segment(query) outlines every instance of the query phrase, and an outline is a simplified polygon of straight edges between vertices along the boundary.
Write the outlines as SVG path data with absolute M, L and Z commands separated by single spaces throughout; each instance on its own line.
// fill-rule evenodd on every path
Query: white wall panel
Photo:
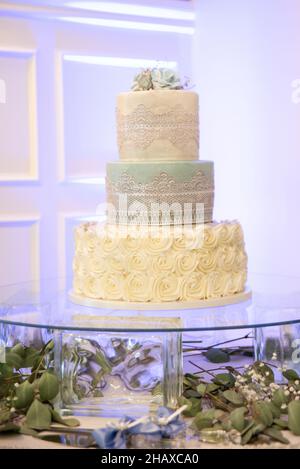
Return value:
M 32 219 L 12 218 L 10 217 L 6 219 L 0 217 L 0 244 L 1 248 L 0 269 L 0 284 L 7 284 L 22 281 L 38 279 L 40 274 L 39 243 L 39 222 L 37 218 Z
M 35 59 L 34 54 L 30 52 L 6 50 L 0 50 L 0 84 L 0 117 L 0 127 L 1 131 L 0 148 L 0 181 L 27 180 L 33 180 L 37 178 L 38 169 L 37 152 L 37 141 L 36 94 Z

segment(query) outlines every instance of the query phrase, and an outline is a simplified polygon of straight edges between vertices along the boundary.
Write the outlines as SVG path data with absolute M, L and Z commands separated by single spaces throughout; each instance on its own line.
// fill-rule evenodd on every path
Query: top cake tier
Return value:
M 198 95 L 194 92 L 183 90 L 149 90 L 143 91 L 121 93 L 117 98 L 117 132 L 119 152 L 121 160 L 134 161 L 168 161 L 197 160 L 199 151 L 199 126 Z

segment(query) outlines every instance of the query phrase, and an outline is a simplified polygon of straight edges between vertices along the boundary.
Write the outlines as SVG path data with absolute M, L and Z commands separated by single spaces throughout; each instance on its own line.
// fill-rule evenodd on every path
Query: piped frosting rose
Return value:
M 175 273 L 178 275 L 185 275 L 185 274 L 193 272 L 197 267 L 198 263 L 198 258 L 196 254 L 197 253 L 190 252 L 187 252 L 183 253 L 178 253 L 175 258 Z
M 167 253 L 169 254 L 165 254 L 159 255 L 154 257 L 152 261 L 152 270 L 157 274 L 164 272 L 171 272 L 175 270 L 175 256 L 171 253 Z
M 119 300 L 123 298 L 123 284 L 124 282 L 122 274 L 114 272 L 114 273 L 110 272 L 106 272 L 101 278 L 101 282 L 103 294 L 103 298 L 106 299 L 115 300 Z
M 101 298 L 103 294 L 102 289 L 102 284 L 100 279 L 92 276 L 89 276 L 84 279 L 83 287 L 82 287 L 84 295 L 91 298 Z
M 193 273 L 184 277 L 182 284 L 182 299 L 186 301 L 198 300 L 205 299 L 207 294 L 207 276 L 199 272 L 193 272 Z
M 149 258 L 145 253 L 141 251 L 142 252 L 136 252 L 128 254 L 125 259 L 125 262 L 127 269 L 129 272 L 133 271 L 144 271 L 148 269 L 149 262 Z
M 173 274 L 161 274 L 154 279 L 153 286 L 153 295 L 154 301 L 162 302 L 165 301 L 175 301 L 180 298 L 181 294 L 181 283 L 180 279 Z
M 138 272 L 134 272 L 129 274 L 125 279 L 124 292 L 124 296 L 127 301 L 135 301 L 146 302 L 151 299 L 151 290 L 152 282 L 146 274 Z
M 217 263 L 217 258 L 218 258 L 216 249 L 211 250 L 202 248 L 198 252 L 198 260 L 197 271 L 204 273 L 207 273 L 212 271 L 216 269 Z
M 141 247 L 142 243 L 142 241 L 141 237 L 137 236 L 133 236 L 129 234 L 128 235 L 121 238 L 120 243 L 121 244 L 121 248 L 125 254 L 130 252 L 134 252 L 138 251 Z
M 172 238 L 163 236 L 164 237 L 155 237 L 151 236 L 143 240 L 143 245 L 145 249 L 145 251 L 149 253 L 150 254 L 160 254 L 169 250 L 172 244 Z

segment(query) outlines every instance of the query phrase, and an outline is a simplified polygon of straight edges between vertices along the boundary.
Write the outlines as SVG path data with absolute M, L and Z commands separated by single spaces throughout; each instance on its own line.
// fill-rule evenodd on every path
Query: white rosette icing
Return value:
M 237 268 L 236 270 L 244 271 L 247 269 L 247 265 L 248 259 L 247 255 L 244 250 L 240 250 L 237 252 L 236 259 L 236 264 Z
M 84 283 L 85 277 L 77 274 L 75 274 L 74 277 L 73 285 L 74 289 L 74 292 L 80 295 L 84 293 Z
M 228 283 L 230 280 L 227 274 L 221 273 L 223 272 L 221 272 L 215 271 L 211 272 L 207 275 L 207 298 L 215 298 L 219 297 L 224 296 L 224 291 L 229 288 L 228 287 Z
M 98 278 L 105 273 L 106 269 L 105 262 L 103 258 L 94 256 L 92 257 L 87 257 L 87 267 L 88 271 L 92 277 Z
M 178 276 L 193 272 L 197 268 L 198 264 L 198 259 L 194 252 L 185 251 L 187 252 L 181 253 L 177 253 L 175 257 L 175 272 Z
M 182 297 L 181 295 L 182 300 L 189 301 L 205 299 L 207 295 L 207 279 L 205 275 L 199 272 L 194 272 L 190 275 L 186 275 L 183 279 L 182 286 Z
M 127 255 L 125 259 L 125 264 L 128 271 L 129 272 L 141 271 L 145 271 L 148 270 L 149 262 L 149 256 L 147 256 L 145 252 L 141 251 L 139 252 L 134 252 Z
M 181 282 L 183 281 L 174 274 L 160 274 L 154 278 L 153 285 L 153 300 L 158 302 L 173 301 L 180 299 L 181 295 Z
M 224 271 L 229 272 L 233 271 L 238 264 L 237 263 L 237 258 L 238 254 L 236 248 L 233 246 L 229 245 L 225 245 L 218 248 L 217 255 L 217 264 L 219 269 Z
M 202 239 L 201 235 L 197 237 L 197 231 L 192 229 L 190 230 L 186 227 L 181 230 L 180 229 L 175 231 L 174 233 L 174 237 L 173 244 L 172 246 L 175 251 L 179 251 L 197 249 L 201 244 L 202 246 Z
M 218 244 L 227 246 L 229 242 L 230 243 L 232 235 L 231 236 L 232 230 L 232 225 L 227 223 L 222 222 L 224 223 L 217 224 L 215 225 L 214 230 L 213 230 L 218 240 Z
M 211 249 L 215 248 L 218 244 L 218 237 L 215 230 L 215 224 L 213 224 L 209 226 L 205 226 L 203 237 L 203 243 L 202 247 L 205 249 Z
M 128 235 L 121 238 L 120 241 L 120 245 L 119 245 L 121 249 L 125 254 L 131 252 L 135 252 L 139 250 L 141 248 L 142 244 L 142 238 L 139 236 L 133 236 L 129 234 Z
M 159 255 L 154 257 L 151 264 L 151 267 L 154 273 L 159 274 L 163 272 L 173 272 L 175 269 L 175 256 L 172 252 L 167 254 Z
M 104 299 L 116 300 L 120 300 L 124 298 L 124 284 L 123 275 L 119 273 L 115 272 L 106 272 L 101 278 L 101 283 L 103 294 Z
M 231 229 L 231 242 L 239 246 L 244 246 L 244 236 L 242 226 L 239 224 L 241 223 L 233 223 Z
M 87 297 L 94 298 L 101 298 L 103 294 L 102 288 L 102 284 L 101 279 L 93 277 L 94 276 L 87 276 L 84 281 L 83 284 L 83 292 Z
M 144 230 L 139 227 L 135 230 L 135 235 L 123 231 L 121 227 L 115 226 L 113 231 L 92 224 L 82 225 L 76 230 L 75 237 L 76 246 L 73 267 L 75 292 L 87 297 L 109 300 L 119 300 L 149 302 L 184 301 L 214 298 L 235 294 L 244 290 L 247 276 L 247 255 L 244 248 L 243 232 L 238 222 L 223 222 L 181 229 L 159 230 L 155 233 L 149 229 Z
M 73 271 L 76 275 L 80 276 L 84 276 L 87 275 L 88 270 L 86 260 L 85 262 L 85 257 L 80 253 L 77 252 L 73 260 Z
M 85 232 L 83 236 L 83 240 L 85 245 L 85 248 L 89 255 L 95 251 L 98 240 L 95 233 L 93 231 L 89 230 Z
M 148 302 L 151 298 L 152 289 L 151 291 L 152 279 L 148 277 L 148 275 L 144 273 L 138 272 L 132 272 L 127 276 L 125 280 L 124 291 L 124 297 L 127 301 L 144 302 Z
M 198 251 L 198 258 L 197 271 L 204 273 L 208 273 L 215 270 L 217 265 L 218 255 L 218 254 L 217 250 L 211 250 L 203 248 Z
M 164 237 L 166 236 L 160 237 L 154 237 L 150 235 L 149 238 L 144 239 L 143 242 L 143 246 L 145 250 L 148 254 L 155 255 L 160 254 L 164 252 L 169 250 L 172 244 L 172 237 Z
M 105 270 L 109 271 L 123 273 L 126 269 L 126 262 L 123 255 L 120 253 L 112 253 L 114 254 L 110 256 L 106 256 L 106 257 L 103 261 L 103 265 Z

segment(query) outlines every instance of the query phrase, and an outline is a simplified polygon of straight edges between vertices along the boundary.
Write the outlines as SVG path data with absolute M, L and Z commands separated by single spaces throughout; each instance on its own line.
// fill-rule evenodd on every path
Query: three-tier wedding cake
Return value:
M 214 186 L 214 162 L 199 160 L 198 94 L 183 88 L 175 72 L 164 69 L 145 70 L 137 75 L 131 91 L 120 94 L 117 99 L 117 130 L 120 161 L 107 163 L 106 189 L 108 206 L 106 223 L 85 223 L 76 228 L 75 245 L 73 295 L 78 299 L 93 299 L 98 301 L 137 304 L 160 305 L 175 302 L 181 306 L 216 299 L 236 298 L 244 292 L 247 273 L 247 259 L 241 225 L 236 221 L 213 222 Z

